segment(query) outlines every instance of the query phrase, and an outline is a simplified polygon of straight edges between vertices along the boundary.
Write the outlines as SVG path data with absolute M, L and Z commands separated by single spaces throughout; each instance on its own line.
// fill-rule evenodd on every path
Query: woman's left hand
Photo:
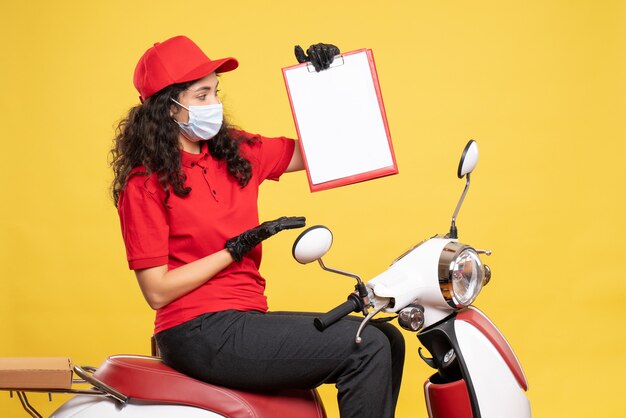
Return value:
M 324 70 L 329 68 L 335 56 L 340 54 L 340 50 L 337 46 L 330 44 L 318 43 L 310 46 L 307 50 L 306 55 L 301 47 L 297 44 L 294 48 L 295 56 L 299 63 L 311 62 L 317 72 Z

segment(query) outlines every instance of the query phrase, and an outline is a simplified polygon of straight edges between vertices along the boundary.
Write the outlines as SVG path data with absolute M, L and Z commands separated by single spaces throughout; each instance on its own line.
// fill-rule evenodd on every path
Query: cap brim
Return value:
M 218 72 L 228 72 L 234 70 L 239 66 L 238 62 L 235 58 L 229 57 L 220 60 L 216 60 L 221 63 L 215 71 Z
M 232 71 L 238 67 L 238 62 L 235 58 L 229 57 L 224 59 L 215 60 L 205 63 L 191 71 L 184 76 L 177 80 L 177 83 L 187 82 L 199 79 L 204 77 L 214 72 L 220 73 L 225 72 Z

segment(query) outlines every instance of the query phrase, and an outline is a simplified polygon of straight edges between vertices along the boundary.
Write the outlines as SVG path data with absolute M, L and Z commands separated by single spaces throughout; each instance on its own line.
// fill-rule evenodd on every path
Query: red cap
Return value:
M 202 78 L 213 72 L 226 72 L 238 68 L 238 61 L 232 57 L 216 60 L 210 60 L 195 43 L 185 36 L 177 36 L 160 43 L 156 43 L 143 54 L 135 69 L 133 82 L 135 87 L 138 91 L 142 100 L 146 99 L 167 86 L 174 84 L 186 82 Z

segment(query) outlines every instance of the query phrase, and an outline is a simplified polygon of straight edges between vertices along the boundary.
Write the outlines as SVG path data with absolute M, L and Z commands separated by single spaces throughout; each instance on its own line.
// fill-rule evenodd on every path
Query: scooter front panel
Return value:
M 471 306 L 457 314 L 457 320 L 465 321 L 471 324 L 480 330 L 490 341 L 498 351 L 509 367 L 517 380 L 520 386 L 525 391 L 529 390 L 525 375 L 521 366 L 509 343 L 495 325 L 490 321 L 488 317 L 475 307 Z
M 527 418 L 531 416 L 530 404 L 523 390 L 500 353 L 487 337 L 477 328 L 468 322 L 461 320 L 455 320 L 455 332 L 457 340 L 465 366 L 469 374 L 477 400 L 479 406 L 481 418 Z

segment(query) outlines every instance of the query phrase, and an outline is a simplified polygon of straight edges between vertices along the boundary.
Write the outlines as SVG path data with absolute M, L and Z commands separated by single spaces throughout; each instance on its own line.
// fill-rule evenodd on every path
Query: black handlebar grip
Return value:
M 314 319 L 314 326 L 320 331 L 324 331 L 328 327 L 351 313 L 360 311 L 362 308 L 362 303 L 357 295 L 351 294 L 348 298 L 348 300 L 330 311 Z

